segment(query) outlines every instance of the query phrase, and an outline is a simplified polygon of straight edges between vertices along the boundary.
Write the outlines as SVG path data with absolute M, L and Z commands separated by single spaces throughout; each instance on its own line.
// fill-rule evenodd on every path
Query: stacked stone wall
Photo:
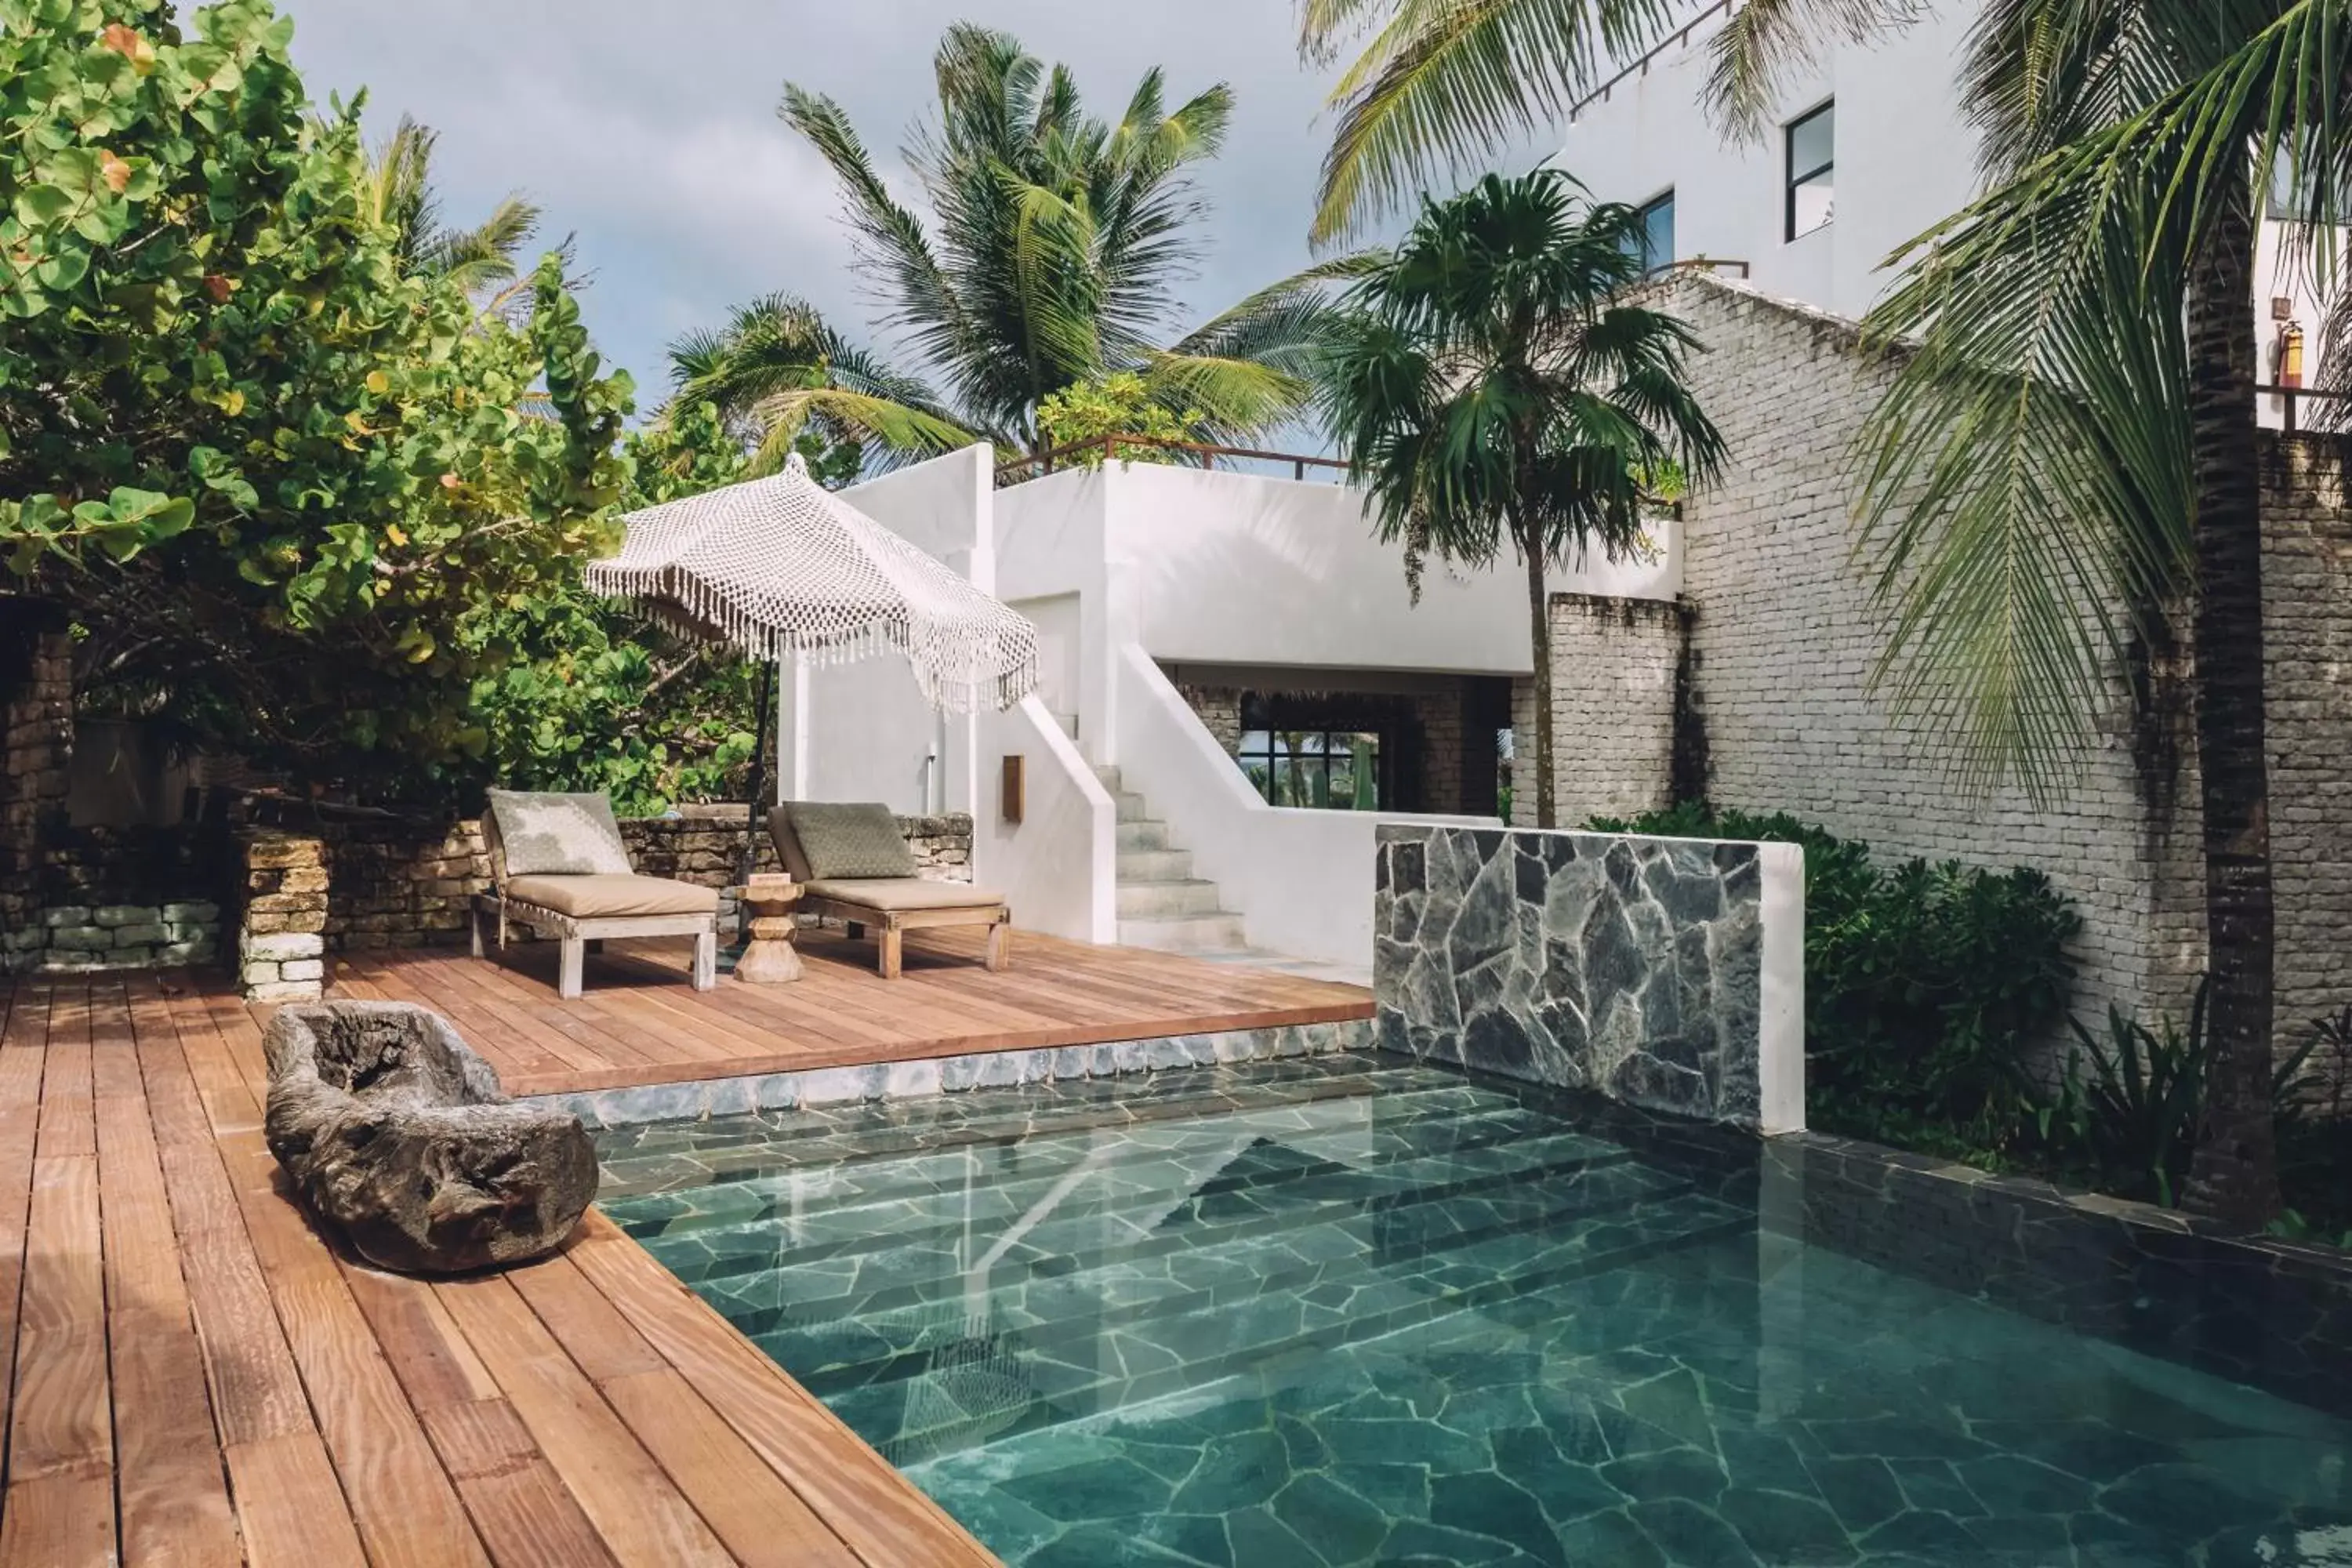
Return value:
M 238 976 L 248 997 L 268 1001 L 318 995 L 326 977 L 325 962 L 334 953 L 449 944 L 467 940 L 471 899 L 490 887 L 489 863 L 478 820 L 425 826 L 382 817 L 329 821 L 296 829 L 259 829 L 239 837 L 236 856 L 243 906 L 236 922 Z M 625 819 L 619 826 L 638 872 L 724 889 L 736 879 L 748 808 L 740 805 L 689 806 L 667 817 Z M 973 825 L 968 814 L 899 818 L 923 876 L 969 880 Z M 772 844 L 763 831 L 758 837 L 759 870 L 780 870 Z M 721 900 L 722 931 L 734 920 L 731 900 Z

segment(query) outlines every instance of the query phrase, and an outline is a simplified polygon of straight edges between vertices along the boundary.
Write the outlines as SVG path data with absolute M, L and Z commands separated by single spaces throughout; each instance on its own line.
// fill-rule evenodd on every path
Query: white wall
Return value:
M 1129 787 L 1140 790 L 1175 827 L 1200 876 L 1217 883 L 1228 904 L 1241 911 L 1250 945 L 1296 958 L 1358 968 L 1372 961 L 1375 831 L 1384 821 L 1492 826 L 1493 819 L 1274 807 L 1255 791 L 1164 675 L 1151 653 L 1131 642 L 1121 650 L 1118 751 Z
M 998 594 L 1017 606 L 1076 596 L 1054 613 L 1076 639 L 1063 679 L 1075 689 L 1081 749 L 1096 763 L 1120 763 L 1118 650 L 1132 642 L 1164 662 L 1521 676 L 1531 670 L 1525 576 L 1514 561 L 1465 573 L 1431 562 L 1417 606 L 1406 585 L 1401 548 L 1379 542 L 1360 493 L 1347 486 L 1155 465 L 1119 463 L 1035 479 L 994 496 Z M 1653 559 L 1612 563 L 1600 557 L 1549 574 L 1550 590 L 1671 599 L 1680 584 L 1679 531 L 1664 524 Z
M 1979 7 L 1971 0 L 1941 0 L 1907 28 L 1871 44 L 1839 44 L 1784 92 L 1761 141 L 1728 143 L 1706 107 L 1710 40 L 1722 20 L 1711 16 L 1683 46 L 1672 45 L 1564 129 L 1557 163 L 1590 186 L 1597 199 L 1644 204 L 1670 189 L 1675 193 L 1675 259 L 1743 260 L 1752 288 L 1858 320 L 1885 293 L 1894 275 L 1884 266 L 1895 250 L 1968 205 L 1981 191 L 1979 137 L 1962 118 L 1957 73 Z M 1786 124 L 1832 97 L 1836 102 L 1834 221 L 1793 241 L 1785 239 Z M 2253 304 L 2263 354 L 2261 380 L 2274 380 L 2273 296 L 2291 296 L 2306 335 L 2306 384 L 2315 379 L 2321 309 L 2305 279 L 2280 264 L 2279 225 L 2263 225 Z M 2280 424 L 2278 399 L 2264 399 L 2263 423 Z M 1713 0 L 1689 0 L 1685 14 L 1703 12 Z
M 976 736 L 981 764 L 992 785 L 974 811 L 973 874 L 975 882 L 1006 897 L 1017 926 L 1078 941 L 1108 944 L 1117 940 L 1115 804 L 1040 699 L 1033 695 L 1010 710 L 980 715 Z M 1016 825 L 1003 820 L 1000 791 L 1002 760 L 1011 754 L 1025 759 L 1024 819 Z
M 940 716 L 923 697 L 905 659 L 892 655 L 838 665 L 787 668 L 780 684 L 778 797 L 882 802 L 903 814 L 971 810 L 980 790 L 971 716 Z M 989 591 L 995 567 L 990 505 L 993 491 L 990 448 L 978 445 L 849 489 L 843 500 Z

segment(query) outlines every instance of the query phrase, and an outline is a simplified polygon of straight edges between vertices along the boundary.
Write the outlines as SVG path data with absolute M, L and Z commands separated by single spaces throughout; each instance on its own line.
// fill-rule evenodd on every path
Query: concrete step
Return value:
M 1157 951 L 1187 953 L 1232 952 L 1247 946 L 1242 916 L 1223 910 L 1155 917 L 1122 918 L 1118 924 L 1118 942 L 1123 945 Z
M 1144 796 L 1129 792 L 1121 791 L 1115 794 L 1116 820 L 1121 823 L 1150 821 L 1148 804 Z
M 1122 844 L 1117 855 L 1117 879 L 1119 884 L 1186 881 L 1192 879 L 1193 873 L 1192 857 L 1190 851 L 1157 847 L 1129 849 Z
M 1123 783 L 1120 767 L 1114 765 L 1094 767 L 1095 774 L 1106 791 L 1115 795 L 1122 793 Z
M 1218 911 L 1218 889 L 1213 881 L 1191 880 L 1119 882 L 1116 888 L 1117 910 L 1121 919 L 1180 916 Z
M 1122 856 L 1129 852 L 1162 850 L 1169 847 L 1171 836 L 1168 825 L 1160 821 L 1144 820 L 1133 822 L 1121 822 L 1117 825 L 1117 848 Z

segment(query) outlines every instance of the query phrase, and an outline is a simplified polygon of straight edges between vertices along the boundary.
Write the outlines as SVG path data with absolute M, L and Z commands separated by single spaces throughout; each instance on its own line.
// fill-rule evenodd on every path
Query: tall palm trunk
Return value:
M 2212 1054 L 2206 1113 L 2186 1193 L 2189 1206 L 2244 1224 L 2262 1224 L 2277 1211 L 2278 1191 L 2270 1089 L 2273 1068 L 2273 895 L 2267 817 L 2260 474 L 2256 443 L 2255 351 L 2252 302 L 2255 249 L 2249 182 L 2241 181 L 2194 260 L 2188 299 L 2197 584 L 2193 636 L 2210 993 L 2207 1018 Z
M 1523 526 L 1515 516 L 1512 525 L 1527 568 L 1533 661 L 1533 694 L 1536 711 L 1534 743 L 1535 763 L 1536 826 L 1542 829 L 1555 827 L 1553 675 L 1550 652 L 1545 566 L 1546 553 L 1540 532 Z

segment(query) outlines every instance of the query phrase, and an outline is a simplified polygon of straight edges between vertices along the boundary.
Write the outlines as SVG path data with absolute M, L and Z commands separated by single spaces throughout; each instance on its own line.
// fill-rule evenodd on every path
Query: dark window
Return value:
M 1244 731 L 1237 760 L 1253 784 L 1265 799 L 1276 806 L 1369 810 L 1380 807 L 1380 735 L 1368 731 L 1258 730 Z
M 1676 258 L 1675 235 L 1675 198 L 1671 189 L 1639 208 L 1641 226 L 1638 241 L 1638 255 L 1645 273 L 1654 272 L 1671 266 Z
M 1834 154 L 1834 103 L 1825 103 L 1786 127 L 1787 180 L 1785 239 L 1792 240 L 1830 223 L 1833 216 Z

